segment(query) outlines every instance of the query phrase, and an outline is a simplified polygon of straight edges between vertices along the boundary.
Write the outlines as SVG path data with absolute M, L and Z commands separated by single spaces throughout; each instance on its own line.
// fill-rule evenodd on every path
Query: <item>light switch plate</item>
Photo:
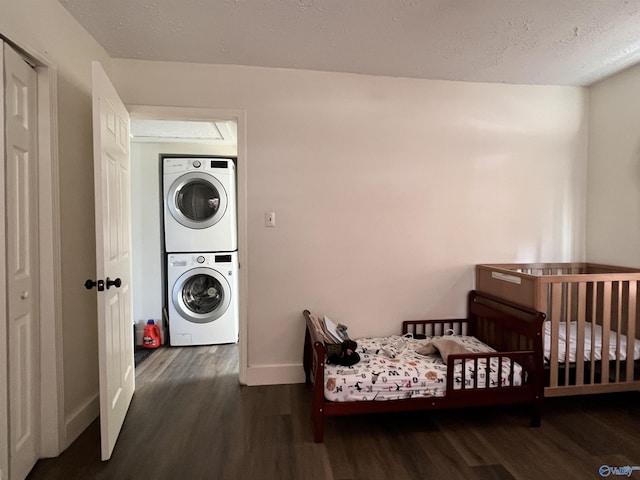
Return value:
M 275 227 L 276 223 L 275 222 L 275 212 L 265 212 L 265 217 L 264 215 L 265 222 L 265 226 L 268 227 Z

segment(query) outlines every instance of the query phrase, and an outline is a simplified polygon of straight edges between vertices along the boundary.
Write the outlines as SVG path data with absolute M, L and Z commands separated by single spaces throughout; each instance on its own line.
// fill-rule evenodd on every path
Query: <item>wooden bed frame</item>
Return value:
M 447 365 L 446 393 L 444 397 L 418 398 L 382 401 L 331 402 L 324 398 L 324 369 L 327 355 L 325 346 L 310 320 L 310 312 L 305 309 L 306 330 L 303 362 L 307 383 L 313 383 L 312 418 L 315 442 L 323 442 L 325 416 L 423 410 L 522 403 L 531 405 L 531 426 L 539 426 L 542 411 L 544 380 L 543 375 L 542 326 L 545 314 L 471 291 L 468 298 L 468 319 L 456 319 L 403 321 L 402 333 L 423 334 L 427 336 L 442 335 L 447 329 L 453 329 L 456 334 L 472 335 L 496 350 L 496 353 L 473 353 L 449 355 Z M 487 363 L 493 358 L 507 359 L 522 366 L 525 380 L 521 386 L 492 386 L 478 385 L 478 375 L 474 375 L 475 380 L 473 386 L 454 389 L 454 365 L 464 360 L 475 361 L 473 369 L 478 370 L 478 360 L 485 359 Z
M 550 326 L 550 351 L 546 364 L 545 396 L 556 396 L 640 390 L 640 362 L 633 360 L 633 338 L 640 338 L 639 299 L 640 269 L 588 263 L 540 263 L 536 264 L 485 264 L 476 266 L 476 289 L 480 292 L 546 313 Z M 593 352 L 585 357 L 585 332 L 594 324 L 602 327 L 602 358 L 610 358 L 610 354 L 615 354 L 615 360 L 605 361 L 597 360 Z M 569 322 L 574 322 L 576 333 L 575 361 L 559 357 L 559 333 L 569 337 Z M 621 359 L 620 351 L 609 351 L 609 339 L 618 334 L 623 334 L 629 339 L 625 353 L 628 360 Z M 562 331 L 561 322 L 567 331 Z

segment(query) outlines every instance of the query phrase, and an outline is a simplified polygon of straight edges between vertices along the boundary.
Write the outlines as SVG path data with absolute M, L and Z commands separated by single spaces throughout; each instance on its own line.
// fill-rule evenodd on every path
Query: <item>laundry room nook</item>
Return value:
M 132 294 L 136 352 L 152 350 L 142 348 L 145 324 L 151 319 L 160 329 L 160 344 L 179 346 L 237 343 L 238 338 L 238 264 L 236 174 L 237 150 L 237 127 L 234 121 L 182 121 L 131 118 L 131 160 Z

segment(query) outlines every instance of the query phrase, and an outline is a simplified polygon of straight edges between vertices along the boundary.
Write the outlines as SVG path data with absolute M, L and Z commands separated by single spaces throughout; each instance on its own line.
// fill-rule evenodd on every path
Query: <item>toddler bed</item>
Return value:
M 640 389 L 640 309 L 638 305 L 639 269 L 587 263 L 545 263 L 541 264 L 485 264 L 476 266 L 476 289 L 481 292 L 546 313 L 547 319 L 544 324 L 545 396 L 552 396 L 599 393 Z
M 471 292 L 468 301 L 468 319 L 404 321 L 402 327 L 402 335 L 380 338 L 357 339 L 360 362 L 350 366 L 331 365 L 327 361 L 327 347 L 321 330 L 317 328 L 318 319 L 307 310 L 303 311 L 306 321 L 304 365 L 307 382 L 313 384 L 312 417 L 315 442 L 323 442 L 324 416 L 447 408 L 519 403 L 531 405 L 531 426 L 539 426 L 544 387 L 542 341 L 541 334 L 544 315 L 533 310 L 498 301 L 492 297 Z M 432 354 L 435 345 L 439 350 Z

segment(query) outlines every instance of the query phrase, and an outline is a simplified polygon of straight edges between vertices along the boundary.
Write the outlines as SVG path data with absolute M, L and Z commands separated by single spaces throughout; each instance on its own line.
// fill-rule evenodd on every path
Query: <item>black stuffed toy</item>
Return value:
M 342 342 L 341 346 L 341 350 L 340 354 L 336 354 L 329 356 L 328 361 L 333 364 L 344 366 L 350 366 L 355 364 L 360 361 L 360 355 L 356 352 L 357 344 L 354 340 L 348 339 Z

